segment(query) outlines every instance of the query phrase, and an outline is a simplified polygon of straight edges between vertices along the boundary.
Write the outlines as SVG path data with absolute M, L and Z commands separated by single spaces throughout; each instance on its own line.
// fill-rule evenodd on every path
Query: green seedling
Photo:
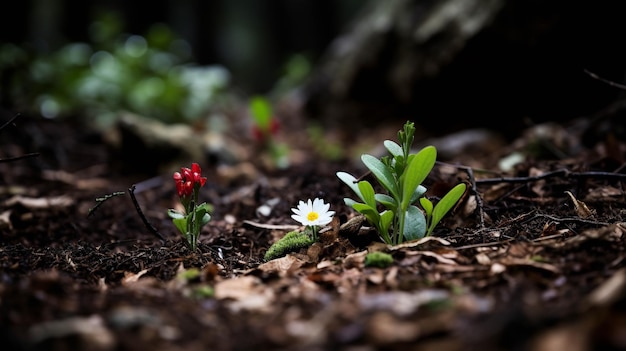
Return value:
M 205 203 L 198 204 L 198 197 L 200 188 L 205 185 L 207 178 L 201 176 L 201 169 L 198 163 L 192 163 L 192 168 L 181 167 L 181 172 L 175 172 L 173 176 L 180 201 L 184 208 L 183 212 L 172 209 L 168 209 L 168 215 L 172 220 L 174 224 L 184 237 L 192 251 L 196 250 L 198 240 L 202 227 L 210 221 L 211 217 L 210 212 L 211 206 Z
M 285 144 L 278 141 L 277 136 L 280 128 L 280 124 L 274 115 L 271 104 L 266 98 L 259 96 L 255 96 L 249 100 L 249 112 L 253 122 L 252 135 L 254 139 L 259 145 L 261 149 L 269 155 L 274 166 L 281 169 L 286 169 L 289 165 L 289 147 Z
M 343 199 L 346 204 L 365 216 L 368 222 L 375 227 L 384 242 L 391 245 L 401 244 L 405 240 L 415 240 L 431 234 L 436 226 L 464 194 L 466 187 L 465 183 L 460 183 L 450 190 L 436 205 L 430 200 L 424 196 L 427 190 L 421 183 L 427 178 L 436 161 L 437 152 L 434 146 L 426 146 L 417 153 L 410 153 L 414 137 L 415 128 L 413 123 L 406 121 L 403 130 L 398 132 L 399 144 L 390 140 L 384 141 L 384 145 L 390 154 L 379 159 L 371 155 L 363 154 L 361 160 L 388 194 L 376 193 L 372 184 L 365 180 L 358 181 L 354 176 L 345 172 L 337 172 L 338 178 L 350 187 L 362 202 L 358 202 L 349 198 Z M 379 213 L 379 205 L 385 209 Z M 416 206 L 419 201 L 421 209 Z

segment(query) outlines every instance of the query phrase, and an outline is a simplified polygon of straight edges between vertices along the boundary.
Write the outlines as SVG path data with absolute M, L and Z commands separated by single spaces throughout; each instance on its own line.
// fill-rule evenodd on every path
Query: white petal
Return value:
M 305 219 L 301 216 L 295 215 L 290 216 L 296 221 L 304 225 L 305 225 L 306 219 Z
M 313 202 L 313 208 L 317 209 L 318 208 L 323 205 L 323 200 L 319 199 L 320 198 L 315 198 Z

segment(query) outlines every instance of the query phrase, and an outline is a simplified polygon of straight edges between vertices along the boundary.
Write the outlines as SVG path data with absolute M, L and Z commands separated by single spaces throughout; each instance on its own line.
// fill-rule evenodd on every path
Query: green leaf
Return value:
M 184 218 L 185 216 L 185 215 L 177 211 L 172 209 L 168 209 L 168 216 L 173 219 L 180 218 Z
M 428 198 L 424 197 L 420 198 L 420 204 L 424 210 L 426 214 L 427 217 L 430 217 L 432 214 L 433 208 L 433 204 Z
M 460 183 L 450 190 L 435 206 L 433 210 L 433 216 L 430 224 L 428 230 L 428 234 L 432 233 L 435 227 L 439 222 L 447 213 L 450 209 L 454 207 L 455 205 L 465 192 L 466 188 L 466 184 Z
M 418 199 L 420 198 L 426 193 L 427 189 L 427 188 L 421 185 L 419 185 L 411 197 L 411 199 L 409 203 L 412 204 Z
M 436 148 L 433 146 L 427 146 L 421 150 L 417 154 L 409 156 L 408 164 L 401 178 L 401 181 L 403 185 L 402 204 L 401 208 L 406 208 L 408 205 L 418 185 L 424 181 L 434 166 L 436 159 Z
M 197 211 L 199 209 L 204 209 L 208 214 L 212 210 L 212 206 L 206 203 L 203 203 L 197 206 L 196 207 Z
M 391 197 L 385 194 L 375 194 L 375 197 L 376 201 L 380 203 L 388 209 L 394 212 L 396 212 L 398 206 L 396 200 Z
M 181 218 L 175 218 L 174 217 L 173 222 L 176 227 L 181 233 L 182 234 L 186 236 L 187 232 L 187 218 L 185 217 Z
M 354 200 L 349 198 L 344 198 L 344 203 L 348 206 L 353 208 L 354 206 L 354 204 L 359 203 Z
M 264 98 L 260 96 L 256 96 L 251 99 L 249 104 L 250 112 L 254 120 L 259 128 L 264 129 L 268 129 L 272 115 L 272 111 L 270 103 Z
M 399 156 L 403 157 L 403 152 L 402 147 L 393 141 L 389 140 L 385 140 L 383 144 L 390 153 L 395 157 Z
M 369 182 L 365 181 L 362 181 L 358 182 L 358 187 L 362 196 L 363 201 L 368 205 L 371 207 L 376 208 L 375 192 L 372 186 Z
M 364 201 L 363 197 L 359 189 L 357 179 L 353 176 L 350 174 L 346 172 L 337 172 L 336 174 L 338 178 L 344 182 L 345 184 L 349 186 L 362 201 Z
M 409 206 L 405 215 L 404 232 L 404 236 L 407 241 L 419 239 L 423 238 L 426 234 L 426 220 L 422 212 L 415 206 Z
M 374 175 L 382 186 L 388 191 L 389 191 L 394 198 L 398 198 L 399 192 L 393 176 L 389 169 L 379 160 L 373 156 L 367 154 L 361 155 L 361 160 L 365 165 Z
M 392 168 L 396 175 L 400 175 L 404 173 L 404 170 L 406 166 L 404 156 L 400 155 L 401 156 L 395 156 L 393 159 L 394 162 L 392 162 Z
M 380 215 L 376 209 L 366 204 L 361 203 L 357 203 L 353 205 L 354 209 L 365 216 L 371 224 L 377 227 L 379 226 L 380 216 Z
M 379 233 L 387 244 L 391 244 L 391 240 L 389 236 L 389 229 L 394 217 L 394 212 L 386 210 L 387 211 L 383 211 L 380 215 L 380 221 L 379 219 L 380 224 L 379 229 L 380 233 Z
M 205 213 L 202 217 L 200 221 L 200 225 L 203 226 L 209 223 L 211 219 L 211 216 L 207 213 Z

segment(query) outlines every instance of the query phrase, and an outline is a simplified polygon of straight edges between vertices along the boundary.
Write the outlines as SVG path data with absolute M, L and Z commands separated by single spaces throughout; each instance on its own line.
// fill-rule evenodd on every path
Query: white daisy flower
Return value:
M 295 220 L 306 226 L 322 226 L 330 223 L 335 213 L 334 211 L 329 211 L 330 204 L 325 204 L 322 199 L 315 198 L 312 202 L 310 198 L 306 203 L 303 201 L 299 201 L 297 208 L 291 208 L 294 213 L 291 217 Z

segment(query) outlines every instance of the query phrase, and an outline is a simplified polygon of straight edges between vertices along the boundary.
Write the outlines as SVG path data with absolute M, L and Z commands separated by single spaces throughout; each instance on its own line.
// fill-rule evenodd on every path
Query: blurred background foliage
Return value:
M 189 0 L 183 1 L 164 0 L 147 2 L 51 0 L 22 1 L 1 25 L 0 36 L 0 104 L 3 108 L 55 118 L 70 116 L 96 117 L 98 123 L 110 124 L 120 110 L 130 111 L 169 123 L 180 122 L 189 123 L 231 104 L 237 95 L 283 94 L 306 78 L 313 63 L 362 5 L 362 1 L 273 1 L 239 0 L 206 2 Z

